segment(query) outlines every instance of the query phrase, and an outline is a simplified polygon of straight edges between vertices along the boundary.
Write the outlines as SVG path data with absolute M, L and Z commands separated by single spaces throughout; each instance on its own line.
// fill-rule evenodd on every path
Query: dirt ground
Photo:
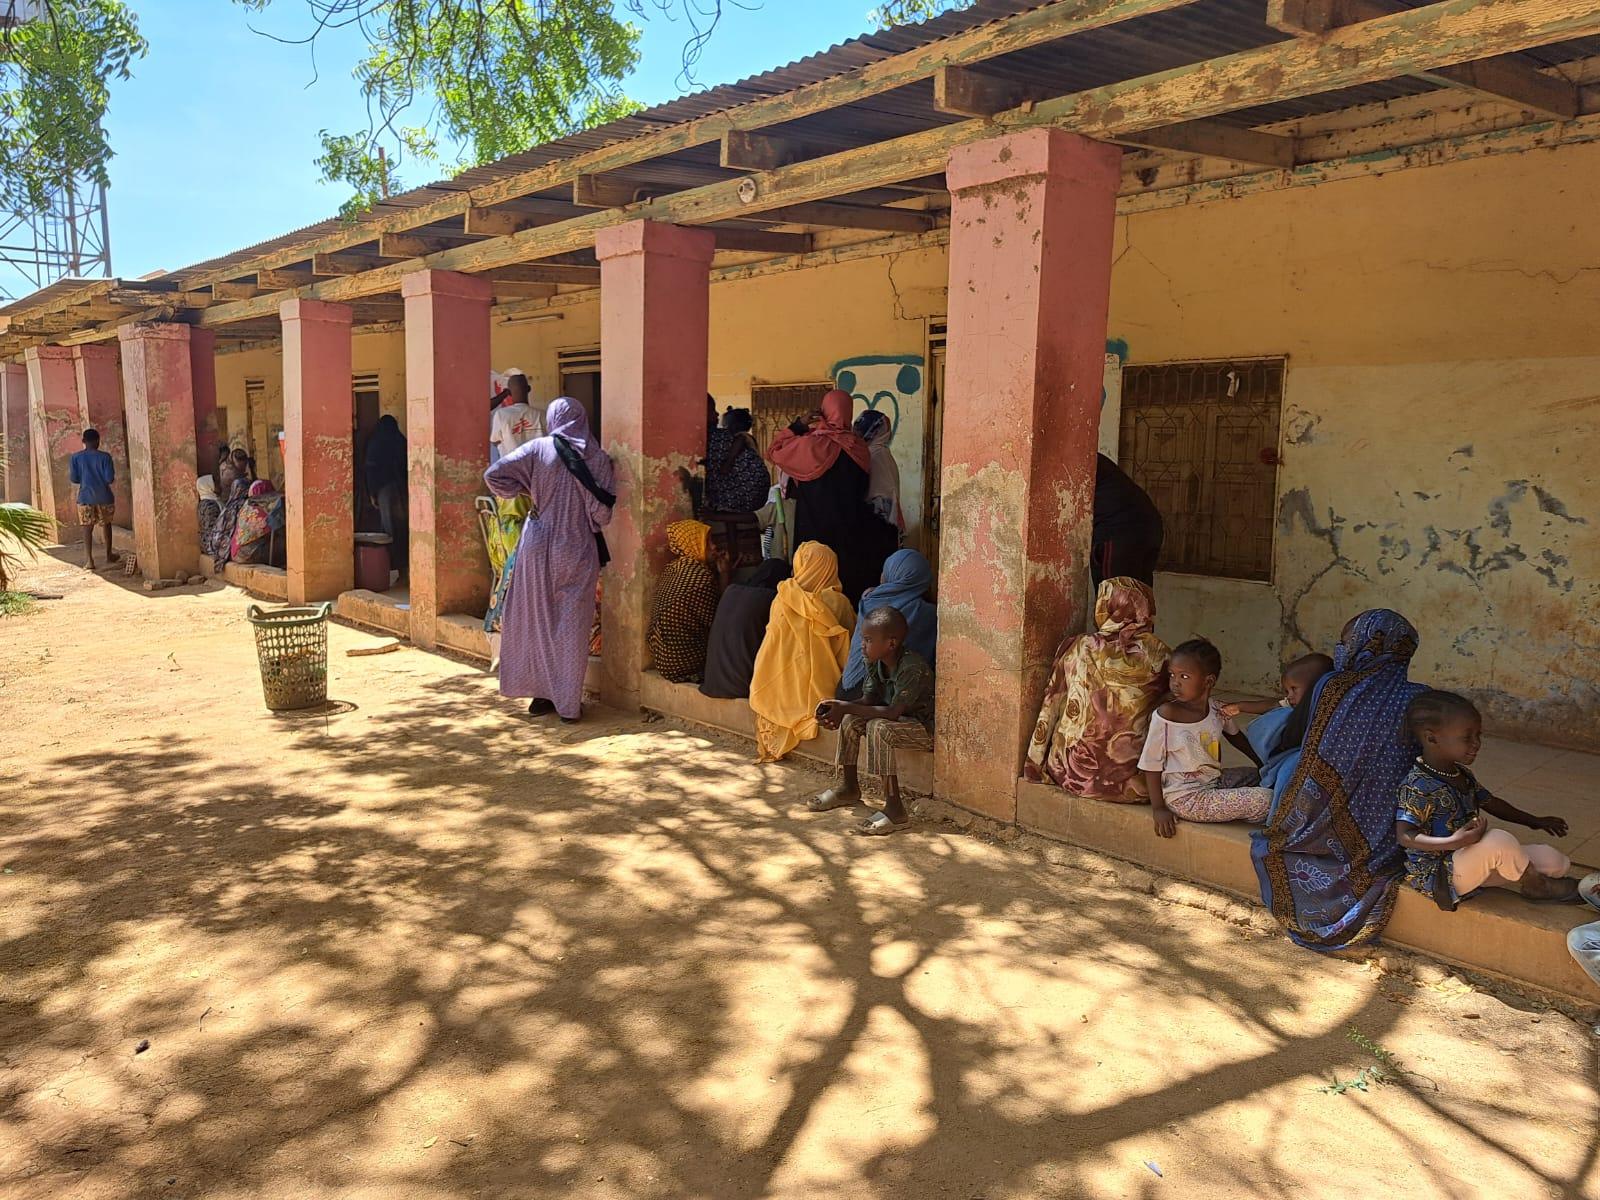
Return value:
M 331 630 L 334 713 L 276 718 L 263 709 L 243 594 L 220 586 L 152 595 L 45 560 L 30 581 L 66 593 L 0 625 L 0 1195 L 8 1200 L 590 1198 L 1007 1198 L 1600 1196 L 1597 1041 L 1586 1024 L 1526 1002 L 1483 993 L 1435 968 L 1324 960 L 1289 946 L 1245 907 L 1031 838 L 1004 842 L 924 821 L 910 835 L 866 842 L 845 835 L 845 814 L 796 814 L 821 777 L 806 766 L 757 766 L 747 745 L 632 714 L 597 712 L 576 728 L 531 720 L 478 670 L 413 650 L 357 659 L 343 652 L 380 639 L 344 627 Z M 1321 1091 L 1382 1063 L 1354 1034 L 1398 1062 L 1401 1082 Z

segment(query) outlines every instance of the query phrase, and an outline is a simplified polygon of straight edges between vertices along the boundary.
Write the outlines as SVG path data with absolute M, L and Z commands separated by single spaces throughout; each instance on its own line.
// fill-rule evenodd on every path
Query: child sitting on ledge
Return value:
M 1275 787 L 1282 764 L 1294 757 L 1290 751 L 1279 753 L 1279 743 L 1285 727 L 1304 698 L 1311 693 L 1319 680 L 1334 669 L 1333 659 L 1326 654 L 1311 653 L 1294 660 L 1285 667 L 1280 680 L 1283 696 L 1279 701 L 1266 700 L 1227 703 L 1220 706 L 1223 717 L 1231 720 L 1242 713 L 1257 715 L 1244 732 L 1258 760 L 1262 765 L 1259 782 L 1266 787 Z
M 884 807 L 853 828 L 855 833 L 866 836 L 884 836 L 906 828 L 910 818 L 899 789 L 895 748 L 933 750 L 934 673 L 925 658 L 905 646 L 909 622 L 897 607 L 877 606 L 865 616 L 862 626 L 862 648 L 868 667 L 860 701 L 823 700 L 816 711 L 819 724 L 838 731 L 836 765 L 840 782 L 807 802 L 807 811 L 818 812 L 859 804 L 861 797 L 858 764 L 861 740 L 867 740 L 867 772 L 881 779 L 885 798 Z
M 1523 845 L 1507 831 L 1488 828 L 1487 815 L 1563 837 L 1569 828 L 1561 817 L 1531 815 L 1498 798 L 1477 782 L 1469 769 L 1481 746 L 1481 716 L 1471 702 L 1451 692 L 1429 691 L 1414 697 L 1406 712 L 1407 727 L 1423 752 L 1399 788 L 1395 830 L 1398 843 L 1406 850 L 1405 883 L 1433 898 L 1442 910 L 1453 911 L 1460 899 L 1485 886 L 1516 887 L 1525 898 L 1542 903 L 1582 903 L 1578 882 L 1565 876 L 1571 860 L 1551 845 Z
M 1145 745 L 1138 764 L 1147 781 L 1156 833 L 1163 838 L 1175 836 L 1178 818 L 1197 822 L 1265 821 L 1271 804 L 1272 790 L 1251 785 L 1257 777 L 1254 768 L 1223 769 L 1219 753 L 1222 736 L 1260 765 L 1248 741 L 1211 695 L 1223 668 L 1220 652 L 1209 641 L 1198 639 L 1185 642 L 1172 650 L 1169 665 L 1171 699 L 1153 712 Z

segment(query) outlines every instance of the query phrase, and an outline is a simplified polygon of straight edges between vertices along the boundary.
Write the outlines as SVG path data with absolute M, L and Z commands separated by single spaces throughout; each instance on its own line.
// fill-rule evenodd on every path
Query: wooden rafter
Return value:
M 1118 135 L 1109 140 L 1132 146 L 1160 149 L 1261 165 L 1288 168 L 1295 166 L 1296 156 L 1295 138 L 1265 132 L 1212 120 L 1197 120 Z
M 544 214 L 486 207 L 472 207 L 464 212 L 464 232 L 474 236 L 504 236 L 555 222 L 563 218 L 554 214 Z
M 592 174 L 576 176 L 572 184 L 572 204 L 584 208 L 618 208 L 683 189 L 664 185 L 647 184 L 634 180 Z
M 268 290 L 278 290 L 291 289 L 308 285 L 314 281 L 315 273 L 311 270 L 295 270 L 279 268 L 257 272 L 255 278 L 258 287 Z
M 761 215 L 778 223 L 892 232 L 914 232 L 932 228 L 937 221 L 935 214 L 917 210 L 828 202 L 810 202 L 772 210 Z
M 556 294 L 558 290 L 557 285 L 550 283 L 541 283 L 512 280 L 492 280 L 491 284 L 496 301 L 515 299 L 541 299 L 548 298 Z
M 809 234 L 784 233 L 738 226 L 731 227 L 719 225 L 712 228 L 716 239 L 716 249 L 723 250 L 781 254 L 796 254 L 810 252 L 813 240 Z
M 1415 76 L 1443 86 L 1457 87 L 1510 102 L 1532 112 L 1567 120 L 1575 118 L 1581 111 L 1580 89 L 1576 85 L 1542 73 L 1521 60 L 1497 55 L 1415 72 Z M 1395 14 L 1396 8 L 1379 0 L 1267 0 L 1267 23 L 1275 29 L 1301 37 L 1323 37 L 1335 29 Z
M 721 167 L 739 170 L 771 170 L 831 152 L 838 147 L 827 147 L 810 140 L 746 129 L 734 129 L 725 133 L 721 139 L 719 159 Z
M 983 118 L 1048 97 L 1048 92 L 1038 84 L 1027 84 L 986 71 L 979 67 L 947 66 L 940 69 L 934 76 L 934 106 L 936 110 L 962 116 Z
M 312 274 L 321 277 L 332 277 L 357 274 L 383 266 L 388 260 L 374 254 L 342 253 L 319 253 L 312 256 Z
M 340 301 L 397 288 L 403 275 L 422 268 L 477 271 L 592 246 L 597 230 L 636 218 L 701 225 L 936 173 L 954 147 L 1021 128 L 1057 126 L 1101 139 L 1211 117 L 1265 103 L 1357 86 L 1439 67 L 1477 55 L 1513 52 L 1557 41 L 1600 34 L 1600 9 L 1568 10 L 1544 0 L 1484 0 L 1469 6 L 1449 0 L 1335 30 L 1316 40 L 1290 40 L 1046 101 L 985 120 L 955 123 L 787 167 L 760 176 L 752 193 L 747 179 L 710 184 L 619 210 L 601 210 L 544 227 L 443 251 L 357 276 L 322 281 L 299 294 Z M 212 308 L 199 318 L 208 326 L 262 314 L 280 299 L 273 297 Z
M 436 253 L 461 245 L 463 238 L 430 234 L 385 234 L 380 235 L 378 242 L 378 257 L 385 259 L 404 259 L 417 258 Z
M 210 285 L 213 298 L 218 301 L 247 301 L 262 295 L 263 290 L 254 284 L 234 281 L 218 281 Z
M 1060 0 L 965 31 L 836 77 L 535 168 L 416 207 L 402 209 L 313 241 L 271 252 L 248 262 L 195 276 L 186 286 L 200 287 L 248 273 L 303 261 L 316 253 L 333 252 L 370 241 L 383 232 L 399 232 L 460 215 L 473 207 L 485 207 L 569 185 L 580 175 L 613 171 L 694 147 L 718 142 L 729 129 L 760 129 L 845 106 L 930 78 L 940 67 L 986 60 L 1115 24 L 1184 7 L 1194 0 Z

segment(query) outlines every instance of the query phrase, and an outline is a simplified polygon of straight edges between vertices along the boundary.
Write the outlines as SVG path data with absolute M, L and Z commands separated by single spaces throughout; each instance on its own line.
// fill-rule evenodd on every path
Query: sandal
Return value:
M 895 822 L 879 810 L 862 822 L 852 828 L 852 832 L 860 836 L 876 837 L 889 835 L 895 832 L 902 831 L 909 827 L 910 821 Z
M 843 807 L 850 807 L 859 803 L 859 798 L 852 798 L 843 793 L 840 788 L 830 787 L 807 801 L 805 807 L 808 812 L 821 813 Z

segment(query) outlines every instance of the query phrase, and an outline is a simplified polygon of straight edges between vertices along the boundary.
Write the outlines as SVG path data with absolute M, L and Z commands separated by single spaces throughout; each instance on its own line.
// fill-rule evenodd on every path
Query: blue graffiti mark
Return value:
M 1105 354 L 1115 354 L 1120 363 L 1126 363 L 1129 355 L 1129 345 L 1125 338 L 1108 338 L 1105 343 Z M 1108 400 L 1108 393 L 1103 384 L 1100 401 L 1102 411 Z
M 891 418 L 891 438 L 898 432 L 901 416 L 901 398 L 910 399 L 920 392 L 924 385 L 924 358 L 919 355 L 864 355 L 840 360 L 833 365 L 830 373 L 837 387 L 850 393 L 854 401 L 873 411 L 882 411 Z M 886 368 L 899 367 L 894 374 L 894 385 L 898 392 L 886 389 L 876 390 L 869 395 L 865 389 L 870 385 L 863 378 L 867 368 Z
M 922 355 L 912 355 L 869 355 L 853 357 L 837 361 L 833 366 L 831 373 L 837 381 L 840 370 L 848 368 L 867 366 L 908 365 L 922 367 L 924 362 Z

